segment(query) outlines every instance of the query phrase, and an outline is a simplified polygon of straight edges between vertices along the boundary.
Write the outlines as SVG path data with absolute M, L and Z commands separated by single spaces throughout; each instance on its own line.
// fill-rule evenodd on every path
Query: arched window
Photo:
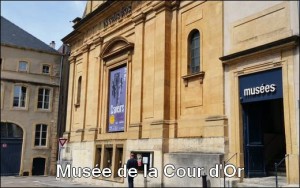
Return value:
M 14 138 L 14 139 L 18 138 L 22 138 L 23 136 L 23 132 L 22 128 L 17 125 L 13 123 L 7 122 L 1 122 L 1 138 L 5 139 L 6 138 Z
M 194 30 L 189 34 L 188 45 L 189 54 L 188 72 L 191 74 L 196 73 L 200 71 L 200 34 L 198 30 Z
M 78 105 L 80 105 L 81 91 L 82 76 L 81 75 L 78 79 L 77 90 L 77 98 L 76 105 L 80 106 Z

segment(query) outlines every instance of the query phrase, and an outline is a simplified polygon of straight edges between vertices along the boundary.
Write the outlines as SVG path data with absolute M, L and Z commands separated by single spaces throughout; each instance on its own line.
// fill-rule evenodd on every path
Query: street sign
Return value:
M 59 138 L 59 146 L 61 147 L 65 146 L 64 145 L 67 141 L 67 139 L 65 138 Z

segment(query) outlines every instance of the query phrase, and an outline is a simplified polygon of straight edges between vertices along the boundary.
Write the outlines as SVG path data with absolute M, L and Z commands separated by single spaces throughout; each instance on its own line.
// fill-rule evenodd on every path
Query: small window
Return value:
M 42 73 L 45 74 L 50 74 L 50 66 L 48 65 L 43 65 L 42 69 Z
M 19 64 L 19 69 L 17 69 L 21 72 L 27 72 L 28 70 L 28 63 L 24 61 L 20 61 Z
M 44 88 L 40 88 L 38 91 L 38 101 L 37 108 L 40 109 L 49 109 L 50 97 L 50 89 Z
M 26 100 L 26 96 L 27 88 L 23 86 L 15 86 L 14 89 L 13 107 L 25 107 Z
M 95 159 L 95 166 L 99 167 L 97 168 L 102 168 L 100 167 L 101 163 L 101 159 L 102 149 L 99 145 L 96 149 L 96 153 L 94 154 L 96 154 Z
M 190 33 L 189 38 L 189 60 L 188 69 L 190 74 L 196 73 L 200 71 L 200 34 L 198 30 L 194 30 Z
M 43 124 L 37 124 L 35 128 L 35 140 L 34 145 L 37 146 L 46 146 L 47 134 L 47 125 Z

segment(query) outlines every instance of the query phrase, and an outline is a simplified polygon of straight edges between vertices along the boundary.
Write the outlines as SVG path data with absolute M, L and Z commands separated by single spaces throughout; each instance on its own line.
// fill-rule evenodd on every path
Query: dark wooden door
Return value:
M 264 157 L 264 142 L 263 134 L 264 136 L 262 122 L 264 107 L 261 102 L 252 102 L 254 103 L 243 104 L 243 113 L 244 143 L 245 165 L 245 169 L 246 177 L 261 177 L 266 176 L 266 173 Z
M 22 139 L 15 138 L 13 139 L 6 138 L 6 139 L 1 138 L 1 176 L 10 176 L 19 175 L 21 159 L 22 143 Z

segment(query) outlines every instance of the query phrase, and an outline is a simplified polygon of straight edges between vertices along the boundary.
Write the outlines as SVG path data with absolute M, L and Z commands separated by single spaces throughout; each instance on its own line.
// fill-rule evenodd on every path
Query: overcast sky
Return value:
M 13 23 L 34 36 L 49 45 L 51 41 L 55 41 L 57 50 L 62 44 L 61 39 L 71 32 L 73 30 L 72 26 L 73 26 L 72 20 L 77 17 L 82 17 L 83 12 L 85 7 L 86 1 L 1 1 L 1 15 Z

